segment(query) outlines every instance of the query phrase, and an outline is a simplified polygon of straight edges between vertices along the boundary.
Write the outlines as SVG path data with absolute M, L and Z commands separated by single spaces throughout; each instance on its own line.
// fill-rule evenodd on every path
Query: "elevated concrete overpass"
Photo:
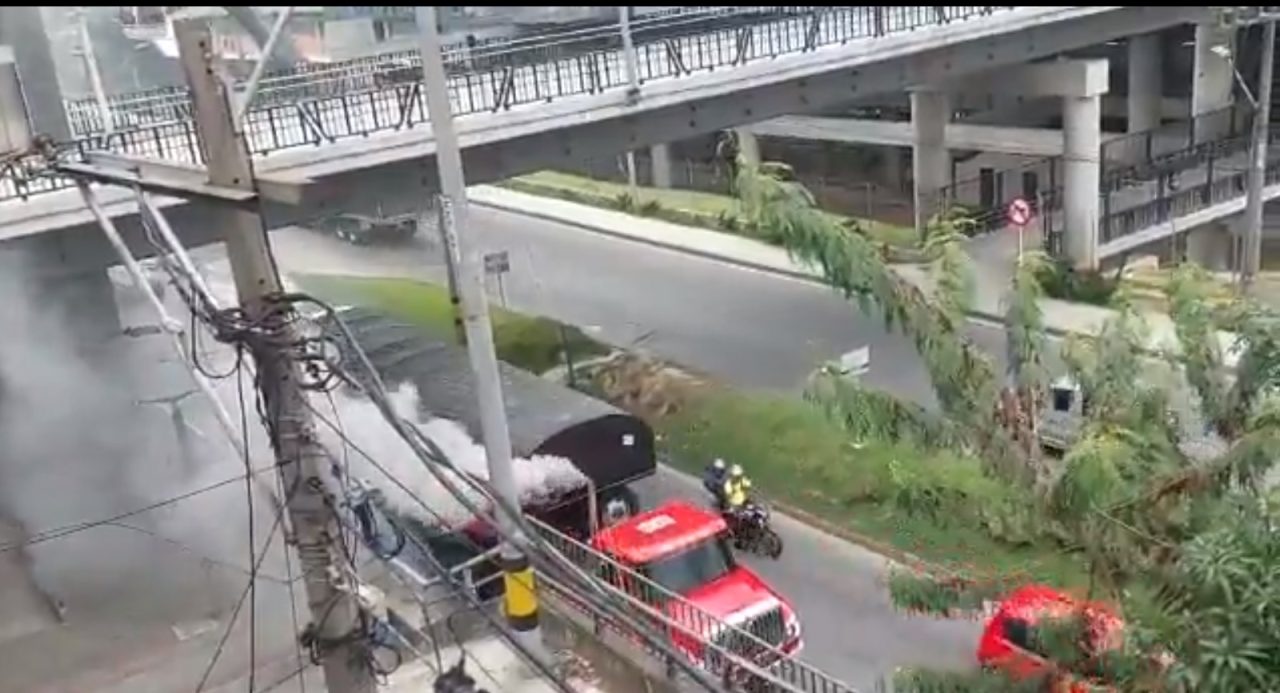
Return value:
M 686 37 L 673 54 L 670 44 L 652 49 L 641 63 L 654 63 L 637 99 L 628 99 L 625 81 L 599 74 L 587 93 L 535 98 L 534 86 L 567 72 L 563 60 L 548 68 L 526 65 L 498 76 L 455 75 L 455 107 L 464 94 L 490 93 L 494 97 L 458 120 L 468 180 L 479 183 L 580 159 L 671 141 L 791 114 L 833 108 L 863 95 L 904 90 L 914 85 L 940 83 L 968 74 L 1045 57 L 1102 41 L 1205 18 L 1204 8 L 1150 7 L 1022 7 L 914 27 L 878 36 L 874 30 L 878 8 L 840 8 L 843 25 L 798 15 L 716 37 Z M 360 211 L 413 211 L 436 186 L 430 125 L 422 122 L 416 84 L 396 84 L 380 89 L 316 99 L 304 104 L 270 106 L 253 112 L 246 126 L 260 156 L 260 170 L 305 181 L 306 203 L 291 206 L 271 205 L 264 211 L 273 227 L 339 210 Z M 1 203 L 6 222 L 0 241 L 38 246 L 62 274 L 92 271 L 116 261 L 74 192 L 55 190 Z M 111 138 L 81 142 L 79 147 L 130 151 L 177 161 L 195 159 L 191 123 L 178 122 L 130 130 Z M 215 234 L 201 225 L 201 204 L 164 200 L 172 219 L 192 246 L 213 241 Z M 108 209 L 139 254 L 147 255 L 132 202 L 122 193 L 106 197 Z M 373 130 L 395 114 L 397 131 L 380 134 Z M 707 59 L 690 70 L 690 56 L 720 53 L 724 60 Z M 617 55 L 594 58 L 600 68 L 617 67 Z M 263 129 L 289 114 L 292 128 Z M 491 92 L 472 88 L 470 80 L 498 88 Z M 399 113 L 382 109 L 390 103 L 400 103 Z M 925 13 L 939 8 L 904 8 Z M 773 39 L 772 49 L 758 48 Z

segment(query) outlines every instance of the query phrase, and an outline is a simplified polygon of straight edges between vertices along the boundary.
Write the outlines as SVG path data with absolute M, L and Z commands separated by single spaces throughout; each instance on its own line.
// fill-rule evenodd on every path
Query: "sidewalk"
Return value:
M 492 186 L 481 185 L 468 188 L 468 198 L 475 204 L 573 226 L 581 229 L 803 280 L 822 282 L 821 273 L 791 259 L 785 250 L 758 241 L 727 233 L 680 225 L 556 199 L 527 194 Z M 969 251 L 976 261 L 974 306 L 970 313 L 972 319 L 987 322 L 1003 322 L 1005 295 L 1010 285 L 1017 248 L 1017 238 L 1011 233 L 998 232 L 971 240 Z M 1071 334 L 1096 335 L 1105 322 L 1116 313 L 1111 309 L 1044 298 L 1041 303 L 1048 334 L 1061 338 Z M 1173 323 L 1166 315 L 1148 312 L 1149 339 L 1147 350 L 1157 353 L 1178 349 Z M 925 266 L 893 265 L 899 275 L 926 290 L 932 286 Z M 1220 335 L 1224 349 L 1233 343 L 1234 337 L 1224 333 Z M 1026 248 L 1038 247 L 1038 239 L 1027 237 Z

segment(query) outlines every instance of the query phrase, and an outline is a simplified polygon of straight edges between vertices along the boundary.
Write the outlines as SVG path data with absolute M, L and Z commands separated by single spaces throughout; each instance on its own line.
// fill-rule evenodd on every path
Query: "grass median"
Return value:
M 409 279 L 355 277 L 331 275 L 301 275 L 293 278 L 306 290 L 331 303 L 359 305 L 375 308 L 410 323 L 423 326 L 438 334 L 454 336 L 453 321 L 454 315 L 447 290 L 441 286 Z M 525 370 L 540 374 L 563 363 L 566 350 L 574 362 L 609 353 L 609 347 L 589 337 L 579 329 L 544 317 L 529 316 L 493 306 L 491 315 L 498 358 Z
M 743 235 L 765 241 L 770 240 L 754 232 L 743 217 L 737 200 L 730 196 L 706 192 L 638 186 L 633 190 L 629 185 L 593 179 L 555 171 L 542 171 L 506 180 L 498 184 L 511 190 L 654 218 L 672 223 Z M 865 219 L 833 215 L 845 224 L 854 224 L 871 238 L 883 244 L 891 251 L 903 252 L 917 249 L 919 238 L 912 228 Z
M 817 407 L 797 398 L 740 391 L 707 380 L 703 384 L 676 395 L 680 405 L 659 416 L 645 415 L 653 425 L 671 465 L 696 475 L 715 456 L 743 465 L 766 496 L 812 516 L 839 533 L 888 554 L 909 553 L 931 564 L 966 572 L 1012 574 L 1063 585 L 1084 584 L 1079 562 L 1043 541 L 1009 540 L 1008 511 L 1025 505 L 1012 489 L 983 475 L 975 458 L 867 437 L 858 441 Z M 380 310 L 433 331 L 451 334 L 452 313 L 445 288 L 411 280 L 312 275 L 295 278 L 305 289 L 330 302 L 361 305 Z M 560 323 L 546 318 L 531 317 L 494 307 L 493 321 L 499 358 L 523 369 L 541 373 L 564 362 Z M 577 361 L 609 351 L 575 328 L 566 327 L 571 352 Z
M 818 518 L 840 533 L 883 553 L 907 553 L 933 565 L 970 574 L 1016 575 L 1060 585 L 1084 585 L 1086 578 L 1079 561 L 1047 541 L 1009 537 L 1017 533 L 1008 525 L 1026 505 L 1014 489 L 983 475 L 978 460 L 944 451 L 927 451 L 913 445 L 872 439 L 857 441 L 815 406 L 795 398 L 715 388 L 691 399 L 682 410 L 654 422 L 673 466 L 698 474 L 709 460 L 719 457 L 742 465 L 766 496 Z

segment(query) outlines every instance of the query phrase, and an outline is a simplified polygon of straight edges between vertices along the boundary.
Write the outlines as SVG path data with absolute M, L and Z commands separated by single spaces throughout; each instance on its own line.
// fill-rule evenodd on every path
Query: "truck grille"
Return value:
M 716 636 L 713 643 L 717 647 L 749 660 L 767 664 L 773 657 L 760 657 L 765 648 L 759 640 L 774 648 L 782 645 L 786 638 L 786 625 L 781 605 L 736 624 L 737 628 L 726 629 Z M 719 670 L 722 660 L 719 649 L 709 650 L 706 655 L 708 665 L 714 670 Z M 748 637 L 740 631 L 754 635 L 759 641 Z

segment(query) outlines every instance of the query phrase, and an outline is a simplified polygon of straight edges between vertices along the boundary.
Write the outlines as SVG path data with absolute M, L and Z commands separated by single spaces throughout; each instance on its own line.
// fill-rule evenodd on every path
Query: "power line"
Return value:
M 252 465 L 249 452 L 249 445 L 247 408 L 245 402 L 242 348 L 237 344 L 235 377 L 237 388 L 240 420 L 242 459 L 245 470 L 246 509 L 248 528 L 248 545 L 247 549 L 252 569 L 248 582 L 249 594 L 249 644 L 250 652 L 248 689 L 253 692 L 256 682 L 256 657 L 257 651 L 256 628 L 257 623 L 256 602 L 257 565 L 253 564 L 253 559 L 256 542 L 253 486 L 251 473 Z M 283 515 L 283 512 L 276 512 L 276 524 Z M 266 547 L 271 543 L 269 537 L 263 552 L 265 557 Z M 286 554 L 289 548 L 285 546 Z M 235 618 L 233 614 L 232 624 Z
M 280 525 L 284 513 L 276 513 L 274 521 L 260 553 L 256 556 L 251 569 L 251 575 L 240 595 L 213 655 L 208 663 L 196 688 L 196 693 L 203 691 L 214 668 L 221 656 L 235 624 L 247 598 L 253 590 L 256 580 L 256 575 L 273 542 L 275 534 Z M 254 674 L 250 671 L 251 680 Z
M 245 475 L 238 475 L 173 497 L 102 519 L 61 526 L 40 532 L 23 540 L 0 545 L 0 554 L 59 539 L 96 528 L 114 524 L 122 520 L 185 501 L 201 495 L 244 480 Z M 276 466 L 254 469 L 251 476 L 276 471 Z M 281 464 L 293 464 L 287 461 Z
M 248 569 L 236 564 L 218 559 L 198 551 L 189 545 L 154 531 L 133 525 L 120 522 L 110 522 L 103 525 L 136 532 L 174 546 L 183 551 L 198 557 L 201 561 L 231 569 L 247 576 L 252 574 Z M 267 574 L 260 574 L 258 578 L 283 586 L 292 586 L 292 578 L 285 579 Z

